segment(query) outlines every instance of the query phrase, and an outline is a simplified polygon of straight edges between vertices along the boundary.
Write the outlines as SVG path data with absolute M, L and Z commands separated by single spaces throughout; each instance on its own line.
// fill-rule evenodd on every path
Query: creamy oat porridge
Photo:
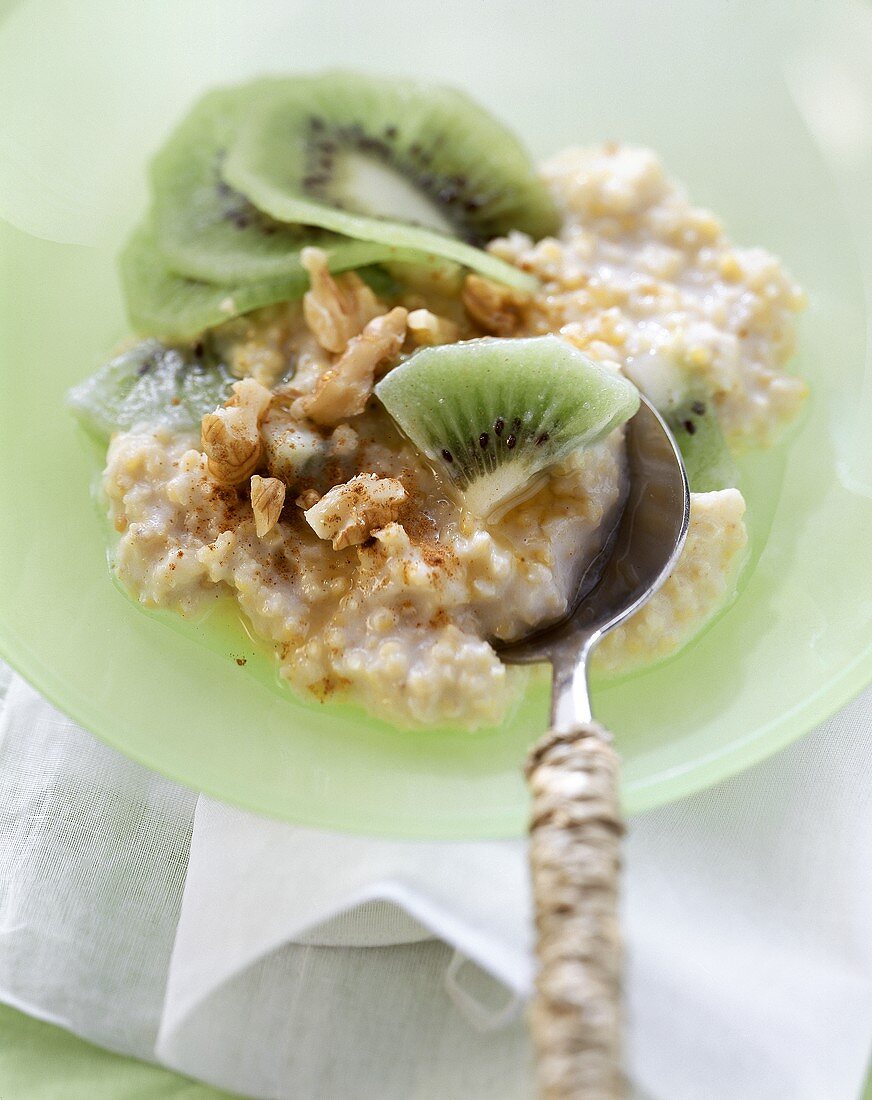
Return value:
M 173 268 L 171 306 L 189 330 L 158 324 L 155 309 L 130 309 L 152 340 L 124 353 L 72 397 L 74 406 L 111 437 L 102 486 L 118 539 L 112 564 L 125 587 L 143 604 L 196 616 L 218 598 L 233 597 L 257 634 L 276 650 L 282 677 L 299 693 L 323 701 L 349 698 L 401 727 L 448 723 L 472 729 L 500 723 L 522 682 L 502 664 L 491 642 L 516 637 L 566 612 L 581 572 L 600 547 L 619 513 L 624 488 L 623 411 L 556 446 L 567 417 L 537 428 L 527 404 L 490 418 L 486 432 L 426 454 L 395 421 L 380 381 L 435 350 L 466 359 L 448 406 L 483 401 L 475 356 L 490 341 L 559 340 L 618 404 L 628 379 L 653 399 L 687 447 L 693 492 L 690 534 L 675 573 L 644 609 L 605 639 L 596 658 L 602 671 L 619 672 L 675 653 L 720 610 L 733 592 L 746 541 L 743 494 L 729 479 L 729 450 L 771 444 L 802 405 L 805 385 L 784 372 L 803 295 L 773 258 L 761 250 L 734 248 L 714 216 L 692 205 L 649 150 L 612 146 L 567 150 L 546 164 L 534 184 L 553 213 L 551 232 L 510 222 L 474 269 L 458 255 L 434 267 L 374 251 L 338 265 L 332 233 L 300 246 L 296 282 L 260 278 L 225 291 L 198 271 Z M 444 409 L 420 409 L 421 431 L 445 432 Z M 269 222 L 259 264 L 286 230 Z M 530 463 L 506 491 L 502 482 L 523 453 Z M 228 217 L 248 233 L 255 215 L 233 209 Z M 393 164 L 379 149 L 357 144 L 354 152 Z M 100 401 L 100 385 L 122 387 L 121 399 Z M 459 470 L 474 460 L 485 465 L 462 481 Z M 332 144 L 358 141 L 339 127 Z M 579 373 L 578 402 L 589 402 Z

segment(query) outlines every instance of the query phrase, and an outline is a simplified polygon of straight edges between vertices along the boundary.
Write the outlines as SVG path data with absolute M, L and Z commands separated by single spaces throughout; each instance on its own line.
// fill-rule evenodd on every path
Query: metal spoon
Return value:
M 500 648 L 502 660 L 512 663 L 550 662 L 553 667 L 551 729 L 529 752 L 526 769 L 532 800 L 530 861 L 536 919 L 538 972 L 530 1022 L 537 1058 L 540 1094 L 548 1100 L 616 1100 L 626 1094 L 621 1063 L 621 949 L 617 910 L 617 886 L 623 825 L 619 805 L 619 761 L 609 733 L 592 720 L 587 679 L 588 657 L 600 638 L 639 609 L 668 577 L 683 547 L 689 520 L 689 489 L 679 449 L 660 416 L 643 397 L 640 409 L 627 426 L 628 490 L 624 507 L 610 539 L 582 578 L 571 613 L 559 623 Z

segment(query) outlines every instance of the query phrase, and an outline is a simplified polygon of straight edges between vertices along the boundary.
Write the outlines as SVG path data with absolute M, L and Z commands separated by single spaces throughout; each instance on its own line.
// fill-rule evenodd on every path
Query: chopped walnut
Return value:
M 321 494 L 312 487 L 303 491 L 295 500 L 295 504 L 305 511 L 311 508 L 321 500 Z
M 221 485 L 236 486 L 249 478 L 256 468 L 261 454 L 260 422 L 272 398 L 271 391 L 252 378 L 233 383 L 233 396 L 221 407 L 203 417 L 201 424 L 201 449 L 207 455 L 209 475 Z
M 421 308 L 410 312 L 407 320 L 408 334 L 415 347 L 447 344 L 457 341 L 459 333 L 459 326 L 452 321 L 433 313 L 429 309 Z
M 369 398 L 374 382 L 377 368 L 384 363 L 394 361 L 399 354 L 405 336 L 407 313 L 404 307 L 396 307 L 387 314 L 371 320 L 360 335 L 352 339 L 343 355 L 321 376 L 313 392 L 297 399 L 292 407 L 294 415 L 307 417 L 316 423 L 325 426 L 332 426 L 363 411 Z
M 407 496 L 406 491 L 401 482 L 394 478 L 381 478 L 374 474 L 362 474 L 354 477 L 347 483 L 336 486 L 304 513 L 305 519 L 320 538 L 330 540 L 335 550 L 364 542 L 373 532 L 396 520 L 400 506 Z
M 256 474 L 251 477 L 250 491 L 252 508 L 255 520 L 256 533 L 258 537 L 263 537 L 275 527 L 281 513 L 285 498 L 285 485 L 283 481 L 272 477 L 264 478 Z
M 307 247 L 301 252 L 301 264 L 310 275 L 311 289 L 304 295 L 303 308 L 306 323 L 322 347 L 334 353 L 344 352 L 350 340 L 361 333 L 368 322 L 384 312 L 384 308 L 369 287 L 353 272 L 347 272 L 334 278 L 330 272 L 326 253 L 319 248 Z
M 349 424 L 339 424 L 330 435 L 330 448 L 333 454 L 342 457 L 352 456 L 357 450 L 360 442 L 359 434 Z
M 477 325 L 489 334 L 500 336 L 511 336 L 522 321 L 524 312 L 530 302 L 530 296 L 522 291 L 489 280 L 473 273 L 466 277 L 461 297 L 468 314 Z

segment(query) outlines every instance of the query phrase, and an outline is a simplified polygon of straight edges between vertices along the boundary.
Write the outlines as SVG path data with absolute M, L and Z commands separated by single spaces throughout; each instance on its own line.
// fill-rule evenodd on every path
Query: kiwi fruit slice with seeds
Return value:
M 129 429 L 137 425 L 163 426 L 177 430 L 198 428 L 202 417 L 223 403 L 230 395 L 234 377 L 206 341 L 189 348 L 169 347 L 154 339 L 148 339 L 120 352 L 96 373 L 72 389 L 67 398 L 68 405 L 83 425 L 99 437 L 107 439 L 115 431 Z
M 712 398 L 705 385 L 681 358 L 649 355 L 627 365 L 627 373 L 665 419 L 681 451 L 691 492 L 707 492 L 734 486 L 738 483 L 738 470 L 720 427 Z
M 130 323 L 138 334 L 156 336 L 171 342 L 191 342 L 204 331 L 236 316 L 270 304 L 302 297 L 310 282 L 305 271 L 279 278 L 235 285 L 218 285 L 185 278 L 170 271 L 157 247 L 152 227 L 144 225 L 133 233 L 120 257 L 121 276 Z
M 735 486 L 738 481 L 738 470 L 721 431 L 711 400 L 703 396 L 688 399 L 666 414 L 665 418 L 682 453 L 689 485 L 692 492 L 704 493 Z
M 383 406 L 470 511 L 492 522 L 538 487 L 548 469 L 575 449 L 596 442 L 634 414 L 639 405 L 638 391 L 629 381 L 587 358 L 583 353 L 554 335 L 533 338 L 503 339 L 487 338 L 423 349 L 392 370 L 374 389 Z
M 395 80 L 338 71 L 264 88 L 236 133 L 221 169 L 224 180 L 264 213 L 281 222 L 320 226 L 353 237 L 450 259 L 495 280 L 524 289 L 535 289 L 533 277 L 481 250 L 483 243 L 514 229 L 538 238 L 555 232 L 559 222 L 551 198 L 518 140 L 487 112 L 459 91 L 408 80 Z
M 154 206 L 152 216 L 157 247 L 172 271 L 196 280 L 226 284 L 235 284 L 302 275 L 299 257 L 302 248 L 312 244 L 326 251 L 331 270 L 339 271 L 383 261 L 413 258 L 394 245 L 344 237 L 322 229 L 280 223 L 263 213 L 223 180 L 220 168 L 227 149 L 254 103 L 295 82 L 288 80 L 262 80 L 246 85 L 215 90 L 203 97 L 177 127 L 154 158 L 149 172 Z

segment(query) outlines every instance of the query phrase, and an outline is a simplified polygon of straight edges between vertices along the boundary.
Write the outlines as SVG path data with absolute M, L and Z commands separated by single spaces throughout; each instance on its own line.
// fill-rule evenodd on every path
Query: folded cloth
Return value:
M 0 727 L 0 999 L 112 1048 L 146 1057 L 229 1089 L 263 1098 L 530 1097 L 531 1061 L 520 1006 L 533 978 L 523 842 L 405 843 L 315 832 L 264 819 L 200 798 L 128 761 L 64 719 L 18 678 L 12 681 Z M 813 734 L 769 761 L 711 790 L 632 820 L 627 849 L 624 922 L 628 943 L 629 1064 L 639 1096 L 652 1100 L 855 1100 L 861 1092 L 872 1033 L 872 767 L 865 753 L 872 710 L 872 691 Z

